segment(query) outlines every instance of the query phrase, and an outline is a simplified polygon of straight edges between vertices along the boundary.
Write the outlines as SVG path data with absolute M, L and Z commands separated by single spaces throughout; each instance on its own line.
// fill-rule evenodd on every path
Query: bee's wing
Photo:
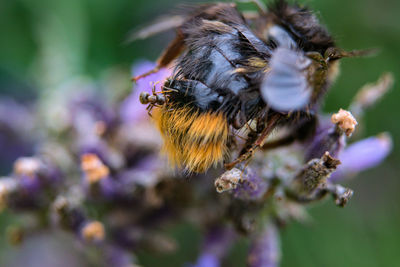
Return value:
M 130 32 L 127 37 L 126 40 L 127 43 L 137 40 L 145 39 L 149 37 L 168 30 L 172 29 L 177 28 L 183 24 L 185 20 L 185 17 L 180 15 L 173 15 L 175 16 L 170 16 L 162 17 L 153 22 L 152 24 L 147 26 L 140 29 L 136 29 Z
M 303 109 L 305 107 L 309 104 L 312 93 L 312 88 L 308 82 L 307 77 L 307 69 L 311 62 L 302 52 L 283 47 L 279 47 L 273 51 L 270 63 L 270 70 L 266 74 L 261 86 L 261 94 L 264 101 L 273 109 L 284 112 Z

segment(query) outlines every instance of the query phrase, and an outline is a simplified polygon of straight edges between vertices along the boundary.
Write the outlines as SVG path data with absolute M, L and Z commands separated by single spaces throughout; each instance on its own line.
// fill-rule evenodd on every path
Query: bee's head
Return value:
M 278 111 L 287 112 L 308 109 L 317 103 L 328 87 L 336 77 L 338 73 L 338 60 L 340 57 L 337 53 L 338 49 L 335 46 L 334 40 L 323 25 L 321 25 L 316 15 L 306 8 L 295 4 L 288 4 L 286 1 L 280 0 L 270 6 L 267 16 L 270 20 L 264 33 L 267 43 L 272 47 L 271 58 L 269 64 L 269 70 L 265 75 L 260 90 L 263 98 L 267 105 Z
M 322 55 L 318 52 L 305 52 L 295 47 L 279 46 L 272 51 L 269 65 L 269 69 L 265 74 L 260 87 L 260 92 L 263 99 L 268 106 L 280 112 L 288 112 L 312 109 L 318 102 L 324 94 L 329 85 L 337 78 L 339 62 L 337 58 L 330 58 Z

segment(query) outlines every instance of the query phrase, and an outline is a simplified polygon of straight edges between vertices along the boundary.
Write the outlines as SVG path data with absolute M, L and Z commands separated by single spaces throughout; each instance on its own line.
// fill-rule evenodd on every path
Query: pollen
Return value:
M 222 113 L 214 112 L 203 112 L 195 111 L 188 107 L 171 108 L 171 107 L 164 106 L 154 111 L 153 117 L 160 131 L 164 141 L 163 152 L 167 154 L 172 165 L 179 167 L 184 167 L 187 172 L 204 172 L 212 166 L 217 165 L 222 162 L 227 153 L 227 144 L 229 133 L 229 129 L 227 121 L 225 117 Z

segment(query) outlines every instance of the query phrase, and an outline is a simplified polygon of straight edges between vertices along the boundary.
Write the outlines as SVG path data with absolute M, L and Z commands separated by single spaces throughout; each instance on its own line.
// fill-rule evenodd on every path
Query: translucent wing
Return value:
M 311 62 L 302 52 L 283 47 L 279 47 L 273 51 L 270 63 L 270 70 L 266 75 L 261 85 L 261 95 L 265 102 L 272 108 L 278 111 L 286 112 L 293 110 L 300 110 L 309 104 L 312 93 L 312 89 L 307 80 L 307 69 Z
M 162 32 L 170 30 L 178 27 L 181 26 L 185 19 L 185 17 L 183 16 L 176 15 L 174 16 L 162 17 L 158 19 L 150 25 L 146 27 L 142 28 L 138 30 L 135 30 L 128 34 L 128 36 L 126 42 L 131 42 L 137 40 L 145 39 L 152 36 Z

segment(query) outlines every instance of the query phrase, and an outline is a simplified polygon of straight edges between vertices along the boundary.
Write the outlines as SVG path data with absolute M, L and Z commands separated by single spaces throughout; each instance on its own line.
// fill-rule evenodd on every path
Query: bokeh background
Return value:
M 107 81 L 116 81 L 108 88 L 130 91 L 130 70 L 133 63 L 141 59 L 155 60 L 174 34 L 166 33 L 146 40 L 127 44 L 125 40 L 131 30 L 150 23 L 159 16 L 168 14 L 179 1 L 175 0 L 56 0 L 2 0 L 0 6 L 0 95 L 10 97 L 28 105 L 62 82 L 78 76 L 101 82 L 107 77 Z M 362 125 L 362 136 L 375 135 L 382 131 L 389 131 L 394 139 L 394 151 L 385 163 L 379 167 L 360 174 L 347 184 L 356 191 L 349 205 L 343 209 L 336 207 L 330 201 L 309 208 L 314 221 L 307 225 L 292 223 L 282 233 L 283 266 L 400 266 L 400 160 L 399 139 L 400 133 L 400 89 L 397 82 L 391 92 L 377 105 L 368 111 Z M 358 89 L 367 82 L 375 82 L 384 71 L 393 72 L 396 80 L 400 80 L 400 0 L 310 0 L 302 2 L 314 8 L 344 49 L 380 48 L 381 52 L 377 56 L 369 58 L 346 59 L 342 61 L 341 75 L 326 99 L 324 110 L 330 112 L 346 107 Z M 196 256 L 201 235 L 190 225 L 183 224 L 171 230 L 171 234 L 177 238 L 180 247 L 177 253 L 171 255 L 138 253 L 139 261 L 145 266 L 181 266 L 186 262 L 193 262 Z M 0 266 L 6 266 L 10 259 L 18 256 L 19 249 L 8 245 L 4 236 L 6 225 L 15 218 L 12 214 L 4 213 L 0 215 Z M 11 152 L 0 146 L 0 176 L 10 173 L 13 158 L 30 155 L 31 151 L 21 151 L 10 156 Z M 245 266 L 247 242 L 242 239 L 229 255 L 232 266 Z M 30 247 L 43 245 L 40 239 Z M 61 245 L 56 242 L 48 245 L 54 247 Z M 44 246 L 40 251 L 45 255 L 47 250 Z M 113 79 L 108 78 L 117 72 Z

